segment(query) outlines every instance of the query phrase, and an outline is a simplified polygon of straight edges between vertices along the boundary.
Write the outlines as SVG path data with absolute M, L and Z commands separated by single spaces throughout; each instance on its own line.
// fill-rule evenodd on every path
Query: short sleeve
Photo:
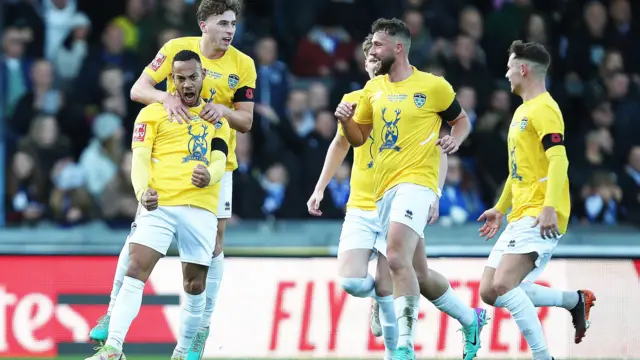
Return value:
M 564 145 L 564 122 L 560 111 L 547 106 L 538 106 L 533 112 L 530 121 L 536 133 L 538 138 L 542 143 L 545 150 L 558 145 Z
M 239 84 L 234 96 L 233 102 L 254 102 L 254 93 L 256 86 L 257 74 L 254 61 L 249 56 L 245 56 L 243 63 L 241 65 Z
M 152 148 L 157 134 L 157 127 L 159 122 L 155 114 L 160 114 L 148 108 L 144 108 L 138 115 L 135 122 L 132 139 L 132 149 L 139 147 Z
M 171 71 L 173 59 L 175 56 L 175 50 L 173 44 L 173 39 L 164 45 L 159 51 L 156 55 L 152 62 L 146 67 L 145 66 L 144 72 L 153 78 L 157 84 L 161 82 L 171 75 Z
M 429 95 L 431 99 L 427 99 L 435 111 L 435 112 L 440 113 L 446 111 L 453 103 L 455 99 L 455 92 L 449 82 L 442 77 L 434 77 L 434 81 Z
M 370 82 L 368 82 L 364 89 L 363 89 L 359 100 L 356 108 L 356 112 L 353 119 L 356 123 L 363 124 L 373 124 L 373 108 L 371 104 L 372 97 L 371 94 L 371 87 L 369 86 Z

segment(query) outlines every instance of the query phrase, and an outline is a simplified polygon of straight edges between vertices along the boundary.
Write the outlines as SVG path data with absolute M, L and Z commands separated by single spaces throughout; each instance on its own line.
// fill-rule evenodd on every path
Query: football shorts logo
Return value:
M 234 74 L 230 74 L 228 78 L 228 84 L 231 89 L 235 89 L 236 88 L 238 84 L 240 79 L 238 75 Z
M 147 124 L 142 123 L 140 124 L 136 124 L 134 128 L 132 141 L 135 142 L 144 142 L 146 134 L 146 128 Z
M 414 103 L 418 108 L 422 108 L 426 102 L 426 95 L 421 93 L 415 93 L 413 98 L 414 102 Z
M 523 131 L 525 130 L 528 124 L 528 119 L 529 118 L 525 117 L 521 120 L 520 125 L 520 130 Z
M 166 59 L 167 58 L 166 55 L 162 54 L 163 53 L 158 53 L 154 59 L 149 66 L 153 71 L 158 71 Z
M 182 162 L 184 163 L 190 161 L 198 161 L 202 162 L 206 165 L 209 166 L 209 161 L 207 158 L 208 147 L 209 145 L 206 140 L 207 135 L 209 134 L 207 125 L 201 123 L 200 126 L 192 125 L 188 125 L 188 133 L 191 137 L 188 143 L 188 149 L 189 155 L 183 158 Z
M 396 145 L 399 137 L 399 130 L 397 125 L 401 118 L 400 119 L 401 110 L 396 108 L 395 112 L 395 116 L 396 115 L 394 120 L 388 121 L 385 119 L 385 115 L 387 108 L 384 108 L 380 111 L 382 112 L 381 117 L 382 120 L 385 124 L 383 128 L 381 133 L 382 137 L 382 144 L 379 150 L 380 152 L 383 150 L 394 150 L 399 152 L 402 149 Z

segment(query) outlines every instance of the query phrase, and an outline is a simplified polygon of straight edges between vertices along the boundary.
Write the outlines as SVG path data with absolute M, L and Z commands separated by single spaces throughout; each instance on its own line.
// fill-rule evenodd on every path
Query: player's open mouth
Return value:
M 184 95 L 185 100 L 189 102 L 193 102 L 196 98 L 196 96 L 195 92 L 185 92 Z
M 230 37 L 223 37 L 222 39 L 224 43 L 228 45 L 229 44 L 231 43 L 232 38 Z

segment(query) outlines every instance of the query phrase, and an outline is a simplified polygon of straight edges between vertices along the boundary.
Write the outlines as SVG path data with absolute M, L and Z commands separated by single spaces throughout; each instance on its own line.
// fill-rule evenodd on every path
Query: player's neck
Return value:
M 210 42 L 203 36 L 200 39 L 199 46 L 201 54 L 206 58 L 211 60 L 215 60 L 221 58 L 226 52 L 221 50 L 216 49 L 214 45 Z
M 528 101 L 533 99 L 546 92 L 547 92 L 546 86 L 543 81 L 539 81 L 531 84 L 524 89 L 523 90 L 521 94 L 521 99 L 522 97 L 523 101 Z
M 413 74 L 413 69 L 409 63 L 408 59 L 404 58 L 403 59 L 395 62 L 392 66 L 388 74 L 388 78 L 390 82 L 399 82 L 405 80 Z

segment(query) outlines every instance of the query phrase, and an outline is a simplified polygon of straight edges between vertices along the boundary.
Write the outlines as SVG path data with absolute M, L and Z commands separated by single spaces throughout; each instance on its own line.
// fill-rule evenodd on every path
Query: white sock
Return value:
M 419 310 L 419 304 L 420 296 L 402 296 L 395 299 L 394 304 L 397 318 L 398 330 L 398 338 L 397 347 L 407 347 L 413 350 L 414 346 L 414 341 L 415 325 L 417 321 Z
M 207 328 L 210 326 L 212 314 L 213 313 L 219 290 L 224 271 L 224 253 L 220 253 L 219 255 L 213 258 L 209 268 L 206 280 L 206 304 L 200 324 L 200 328 Z
M 371 297 L 375 297 L 375 281 L 373 277 L 369 274 L 364 278 L 340 278 L 340 284 L 343 290 L 349 294 L 353 296 L 362 298 Z
M 505 294 L 496 298 L 495 307 L 503 307 L 508 309 L 512 315 L 522 334 L 525 338 L 532 352 L 534 360 L 551 360 L 544 337 L 541 324 L 538 317 L 537 311 L 532 302 L 522 288 L 516 287 Z
M 392 351 L 396 349 L 398 340 L 398 331 L 397 320 L 394 305 L 394 299 L 392 295 L 387 296 L 375 296 L 375 301 L 379 304 L 380 322 L 382 329 L 385 347 L 387 355 L 392 355 Z
M 452 288 L 450 286 L 442 296 L 432 302 L 438 309 L 460 322 L 464 328 L 473 324 L 476 316 L 475 310 L 462 302 L 455 294 Z
M 115 272 L 114 280 L 110 297 L 110 302 L 108 307 L 107 314 L 110 315 L 115 305 L 116 299 L 122 285 L 124 277 L 126 273 L 129 261 L 129 244 L 130 243 L 126 242 L 122 249 L 119 256 Z
M 579 300 L 578 291 L 564 291 L 528 282 L 524 282 L 520 284 L 520 286 L 531 300 L 535 307 L 561 307 L 570 310 L 576 307 Z
M 109 326 L 109 333 L 106 345 L 112 346 L 121 351 L 127 333 L 133 321 L 138 314 L 140 309 L 143 295 L 144 284 L 142 281 L 126 276 L 125 276 L 119 293 L 116 300 L 115 305 L 111 314 L 111 318 Z
M 202 292 L 201 294 L 195 295 L 184 293 L 184 300 L 181 305 L 179 334 L 177 340 L 177 345 L 173 354 L 186 354 L 191 344 L 194 337 L 198 330 L 205 307 L 206 299 L 206 292 Z

